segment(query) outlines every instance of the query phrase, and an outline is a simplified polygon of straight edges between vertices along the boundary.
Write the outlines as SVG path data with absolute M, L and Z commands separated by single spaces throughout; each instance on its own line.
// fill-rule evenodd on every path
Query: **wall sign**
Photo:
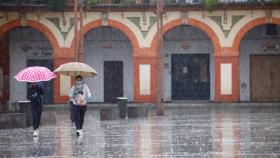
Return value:
M 139 67 L 139 73 L 140 89 L 140 95 L 150 95 L 151 93 L 151 84 L 150 86 L 151 78 L 151 68 L 150 64 L 140 64 Z
M 230 63 L 223 63 L 222 65 L 221 63 L 220 71 L 221 75 L 220 73 L 221 81 L 221 94 L 224 95 L 231 95 L 232 93 L 232 64 Z

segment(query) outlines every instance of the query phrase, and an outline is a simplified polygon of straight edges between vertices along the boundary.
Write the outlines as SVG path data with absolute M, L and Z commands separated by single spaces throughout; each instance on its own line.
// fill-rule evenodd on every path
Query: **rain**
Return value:
M 90 157 L 103 158 L 195 157 L 215 157 L 220 158 L 243 157 L 280 157 L 280 4 L 279 0 L 252 1 L 248 0 L 0 0 L 0 158 L 13 157 Z

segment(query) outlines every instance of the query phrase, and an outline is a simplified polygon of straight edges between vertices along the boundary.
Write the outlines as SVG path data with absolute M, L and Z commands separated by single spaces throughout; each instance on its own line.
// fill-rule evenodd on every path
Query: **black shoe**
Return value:
M 76 130 L 76 136 L 80 136 L 80 134 L 79 130 Z

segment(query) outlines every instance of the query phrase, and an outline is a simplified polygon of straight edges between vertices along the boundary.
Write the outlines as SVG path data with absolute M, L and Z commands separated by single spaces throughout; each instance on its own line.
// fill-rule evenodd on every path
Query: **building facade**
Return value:
M 222 1 L 210 11 L 204 9 L 203 5 L 197 1 L 191 0 L 189 1 L 166 1 L 164 6 L 163 23 L 163 32 L 164 74 L 162 79 L 164 83 L 164 101 L 169 102 L 181 100 L 202 100 L 220 102 L 259 101 L 280 102 L 280 5 L 269 3 L 263 5 L 250 3 L 246 1 L 233 1 L 234 3 L 229 3 Z M 136 1 L 132 4 L 122 3 L 122 1 L 101 1 L 96 5 L 86 5 L 84 15 L 83 27 L 84 35 L 84 50 L 83 61 L 96 69 L 98 73 L 97 77 L 85 79 L 93 94 L 93 102 L 112 102 L 116 97 L 121 96 L 127 97 L 131 102 L 155 102 L 157 93 L 157 22 L 156 7 L 153 1 L 149 2 Z M 54 11 L 45 4 L 31 1 L 24 5 L 17 5 L 10 1 L 0 3 L 0 100 L 13 102 L 26 99 L 26 83 L 17 82 L 14 77 L 18 71 L 28 66 L 39 65 L 48 67 L 53 70 L 61 64 L 75 60 L 74 41 L 74 16 L 73 7 L 70 1 L 66 1 L 65 6 Z M 46 103 L 64 103 L 68 101 L 68 95 L 71 84 L 71 78 L 61 75 L 50 82 L 44 83 L 47 93 Z

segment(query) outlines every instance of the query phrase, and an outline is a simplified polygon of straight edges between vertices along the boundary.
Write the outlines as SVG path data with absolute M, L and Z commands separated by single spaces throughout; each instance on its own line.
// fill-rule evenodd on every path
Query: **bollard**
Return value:
M 18 109 L 19 107 L 19 112 L 21 113 L 25 113 L 26 115 L 26 126 L 28 127 L 32 126 L 32 118 L 31 109 L 31 105 L 30 101 L 17 101 L 17 105 L 19 106 Z
M 126 118 L 127 114 L 127 102 L 128 98 L 122 97 L 118 97 L 117 100 L 118 101 L 119 115 L 120 118 Z

